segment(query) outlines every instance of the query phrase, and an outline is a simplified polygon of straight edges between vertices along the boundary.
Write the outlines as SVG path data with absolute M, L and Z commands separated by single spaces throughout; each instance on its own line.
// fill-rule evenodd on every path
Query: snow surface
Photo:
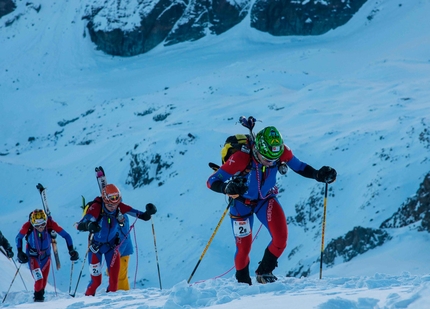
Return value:
M 192 279 L 192 286 L 186 284 L 226 206 L 225 198 L 207 189 L 206 180 L 211 172 L 207 165 L 209 161 L 219 163 L 219 151 L 227 135 L 247 132 L 236 122 L 241 114 L 258 118 L 257 130 L 267 125 L 277 125 L 295 155 L 316 168 L 329 164 L 338 170 L 338 179 L 329 190 L 325 244 L 358 226 L 377 228 L 414 194 L 430 168 L 428 157 L 430 146 L 430 37 L 429 0 L 369 0 L 345 26 L 318 37 L 273 37 L 249 28 L 249 18 L 220 37 L 208 36 L 196 42 L 156 48 L 146 54 L 128 58 L 111 57 L 96 50 L 89 37 L 82 19 L 88 4 L 85 0 L 48 2 L 36 0 L 30 3 L 18 2 L 16 11 L 0 19 L 0 166 L 1 230 L 11 243 L 32 209 L 42 207 L 35 185 L 40 182 L 45 185 L 53 216 L 72 236 L 82 259 L 73 268 L 72 289 L 82 266 L 87 234 L 73 230 L 73 225 L 80 217 L 81 194 L 89 200 L 98 194 L 93 167 L 103 165 L 110 182 L 117 184 L 123 192 L 124 202 L 142 210 L 147 202 L 155 203 L 159 211 L 153 218 L 162 284 L 160 288 L 151 222 L 136 221 L 137 254 L 132 255 L 129 271 L 132 291 L 105 294 L 106 276 L 96 298 L 82 296 L 89 278 L 86 264 L 76 297 L 69 297 L 70 264 L 65 243 L 58 239 L 63 268 L 50 274 L 46 308 L 317 308 L 321 309 L 430 308 L 429 270 L 429 233 L 417 231 L 417 223 L 404 228 L 388 230 L 393 240 L 347 262 L 338 257 L 333 268 L 324 267 L 323 278 L 319 280 L 322 208 L 314 210 L 301 226 L 293 222 L 300 205 L 307 205 L 310 195 L 321 196 L 323 185 L 290 172 L 279 180 L 280 200 L 289 219 L 288 246 L 275 272 L 279 279 L 276 284 L 247 286 L 235 283 L 233 267 L 234 245 L 228 218 L 221 226 Z M 3 308 L 39 308 L 40 304 L 32 304 L 32 279 L 24 264 L 20 272 L 29 292 L 19 277 L 15 280 Z M 133 156 L 144 159 L 150 167 L 151 184 L 134 189 L 129 183 L 130 162 Z M 269 240 L 267 232 L 256 224 L 253 229 L 258 233 L 251 255 L 251 270 L 255 270 Z M 0 255 L 0 296 L 8 290 L 15 271 L 15 265 Z M 301 266 L 312 271 L 307 278 L 287 278 L 284 274 Z M 170 167 L 157 170 L 157 165 L 148 163 L 158 155 Z

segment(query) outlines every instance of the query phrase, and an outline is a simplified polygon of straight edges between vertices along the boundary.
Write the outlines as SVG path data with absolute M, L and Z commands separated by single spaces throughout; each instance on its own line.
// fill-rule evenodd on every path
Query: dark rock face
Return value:
M 425 176 L 425 177 L 419 188 L 414 196 L 408 199 L 398 210 L 393 216 L 383 222 L 380 227 L 383 228 L 398 228 L 406 226 L 415 223 L 419 223 L 418 230 L 421 231 L 425 231 L 430 232 L 430 173 Z
M 92 0 L 89 11 L 84 18 L 88 20 L 87 26 L 92 41 L 96 44 L 98 49 L 112 55 L 131 56 L 147 52 L 159 44 L 171 45 L 187 41 L 195 41 L 209 34 L 218 35 L 230 29 L 242 21 L 250 11 L 252 28 L 278 36 L 297 35 L 319 35 L 345 24 L 367 0 L 315 0 L 311 1 L 303 0 L 257 0 L 251 9 L 251 0 L 236 1 L 222 0 L 162 0 L 140 1 L 132 14 L 130 8 L 131 3 L 127 0 L 121 0 L 117 3 L 111 4 L 96 0 Z M 130 27 L 136 18 L 140 19 L 140 23 Z
M 257 0 L 251 10 L 251 27 L 276 36 L 299 35 L 319 35 L 343 25 L 350 19 L 367 0 L 336 0 L 314 1 L 269 0 Z
M 243 20 L 247 14 L 246 6 L 250 3 L 244 1 L 242 6 L 236 5 L 232 5 L 232 3 L 226 0 L 200 0 L 198 1 L 192 1 L 189 5 L 185 13 L 178 21 L 175 29 L 167 36 L 165 45 L 170 45 L 186 41 L 195 41 L 205 36 L 207 32 L 218 35 L 228 30 Z
M 16 7 L 15 3 L 11 0 L 0 0 L 0 18 L 3 16 L 8 14 L 12 12 L 16 9 Z
M 178 19 L 184 12 L 186 8 L 184 2 L 165 0 L 161 0 L 154 5 L 148 12 L 147 6 L 140 7 L 140 12 L 141 20 L 139 25 L 131 30 L 124 30 L 118 24 L 118 27 L 111 27 L 107 30 L 95 23 L 95 19 L 100 14 L 104 13 L 102 8 L 93 8 L 88 16 L 84 17 L 90 21 L 87 26 L 92 40 L 100 50 L 112 55 L 125 56 L 132 56 L 147 52 L 162 42 L 172 29 Z M 108 25 L 112 22 L 118 23 L 118 20 L 112 20 L 107 16 L 102 16 Z M 127 23 L 127 16 L 123 15 L 123 23 Z M 112 11 L 116 8 L 108 8 Z
M 357 255 L 362 254 L 383 244 L 391 238 L 386 231 L 379 229 L 365 228 L 359 226 L 348 232 L 345 236 L 332 240 L 327 246 L 324 251 L 323 260 L 324 263 L 329 266 L 333 265 L 336 257 L 342 257 L 344 262 L 348 262 Z

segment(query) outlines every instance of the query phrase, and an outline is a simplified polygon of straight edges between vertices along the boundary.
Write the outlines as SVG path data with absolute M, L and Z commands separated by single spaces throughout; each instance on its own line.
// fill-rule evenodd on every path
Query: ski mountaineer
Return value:
M 87 287 L 85 294 L 87 296 L 94 296 L 98 287 L 101 285 L 102 277 L 102 271 L 101 266 L 102 258 L 104 255 L 109 275 L 109 283 L 107 288 L 107 292 L 114 292 L 118 290 L 118 280 L 120 265 L 120 261 L 119 246 L 121 242 L 119 235 L 119 217 L 127 214 L 145 221 L 151 220 L 151 216 L 157 212 L 156 206 L 150 203 L 146 205 L 146 211 L 144 212 L 135 209 L 128 205 L 122 203 L 122 198 L 120 190 L 113 184 L 107 184 L 102 190 L 101 197 L 96 197 L 85 215 L 77 225 L 78 231 L 88 231 L 94 234 L 91 240 L 88 255 L 89 266 L 91 279 Z
M 74 248 L 71 236 L 50 217 L 47 216 L 44 210 L 39 209 L 35 209 L 30 215 L 29 221 L 25 222 L 16 237 L 17 253 L 18 262 L 22 264 L 28 263 L 32 275 L 35 281 L 34 288 L 34 302 L 44 302 L 44 290 L 46 286 L 50 269 L 51 257 L 51 238 L 60 235 L 65 239 L 68 248 L 71 262 L 79 259 L 79 254 Z M 23 239 L 25 236 L 27 243 L 25 253 L 23 250 Z
M 268 229 L 272 240 L 266 248 L 262 259 L 256 271 L 256 278 L 258 283 L 268 283 L 278 280 L 272 273 L 277 265 L 277 261 L 286 247 L 288 232 L 285 214 L 276 196 L 278 192 L 276 185 L 277 171 L 281 174 L 286 174 L 287 166 L 297 173 L 304 177 L 314 179 L 320 182 L 332 183 L 336 178 L 337 173 L 332 167 L 324 166 L 318 170 L 301 161 L 294 155 L 289 147 L 284 144 L 281 134 L 275 127 L 269 126 L 260 131 L 255 138 L 255 142 L 250 142 L 248 151 L 236 151 L 229 158 L 218 170 L 209 177 L 206 185 L 213 191 L 228 195 L 231 203 L 230 214 L 233 232 L 236 243 L 236 251 L 234 259 L 237 282 L 252 284 L 249 272 L 249 268 L 252 239 L 252 230 L 255 214 L 260 222 Z
M 2 246 L 4 248 L 7 258 L 11 259 L 14 255 L 12 248 L 10 244 L 6 238 L 3 235 L 0 230 L 0 246 Z

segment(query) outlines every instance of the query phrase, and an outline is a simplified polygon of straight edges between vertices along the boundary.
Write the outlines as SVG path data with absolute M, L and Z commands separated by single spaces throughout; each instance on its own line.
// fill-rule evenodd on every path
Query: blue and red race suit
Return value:
M 111 212 L 105 207 L 101 197 L 97 197 L 80 222 L 89 222 L 87 221 L 97 222 L 102 229 L 93 235 L 90 246 L 88 257 L 91 279 L 86 291 L 84 295 L 95 295 L 97 289 L 101 284 L 102 277 L 101 264 L 103 254 L 105 259 L 106 265 L 109 275 L 109 284 L 107 290 L 111 292 L 117 291 L 118 287 L 118 277 L 120 266 L 120 255 L 119 250 L 120 238 L 119 233 L 120 226 L 117 218 L 118 210 L 125 215 L 125 214 L 140 218 L 144 217 L 144 212 L 139 211 L 124 203 L 120 203 L 117 209 Z
M 73 244 L 71 236 L 50 217 L 48 217 L 47 224 L 44 230 L 41 232 L 32 227 L 30 222 L 28 221 L 23 225 L 16 237 L 16 243 L 18 251 L 22 249 L 23 243 L 23 239 L 31 229 L 32 231 L 28 234 L 26 248 L 26 253 L 29 258 L 28 264 L 35 282 L 34 287 L 35 293 L 45 289 L 47 283 L 51 260 L 51 241 L 52 239 L 50 231 L 52 230 L 56 232 L 66 240 L 68 249 L 73 248 Z
M 213 174 L 209 178 L 207 182 L 208 188 L 220 193 L 224 193 L 221 188 L 225 181 L 229 181 L 234 176 L 238 176 L 245 179 L 248 190 L 241 196 L 234 200 L 230 209 L 230 213 L 232 228 L 236 243 L 236 251 L 234 260 L 236 270 L 241 270 L 246 268 L 250 261 L 249 257 L 252 241 L 252 229 L 254 221 L 254 213 L 262 224 L 266 227 L 270 234 L 272 239 L 267 248 L 276 258 L 280 257 L 286 247 L 288 232 L 286 218 L 283 210 L 276 196 L 277 195 L 276 178 L 278 171 L 278 164 L 285 163 L 294 171 L 307 178 L 314 178 L 314 169 L 294 156 L 290 148 L 284 145 L 284 151 L 277 163 L 273 166 L 265 166 L 257 161 L 252 154 L 240 151 L 233 153 L 227 161 Z

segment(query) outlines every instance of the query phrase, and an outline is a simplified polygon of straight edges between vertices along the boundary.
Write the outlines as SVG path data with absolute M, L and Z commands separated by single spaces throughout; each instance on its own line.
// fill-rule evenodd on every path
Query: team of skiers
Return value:
M 222 166 L 209 177 L 206 185 L 213 191 L 227 195 L 230 200 L 230 211 L 231 223 L 236 245 L 234 260 L 237 282 L 252 285 L 249 269 L 250 260 L 249 255 L 251 249 L 254 218 L 254 214 L 269 232 L 271 239 L 255 272 L 257 281 L 262 284 L 278 280 L 273 274 L 278 259 L 286 248 L 288 233 L 286 217 L 277 197 L 276 173 L 285 174 L 289 168 L 304 177 L 327 183 L 335 181 L 337 174 L 335 169 L 325 166 L 317 170 L 298 159 L 284 142 L 281 133 L 274 127 L 266 127 L 257 134 L 244 150 L 234 152 Z M 146 221 L 158 211 L 152 203 L 147 204 L 145 213 L 122 202 L 121 191 L 114 184 L 109 184 L 104 187 L 100 196 L 96 197 L 91 205 L 77 225 L 78 231 L 86 231 L 90 233 L 89 241 L 88 260 L 91 278 L 84 295 L 94 296 L 102 278 L 102 258 L 104 257 L 109 277 L 107 292 L 114 292 L 119 289 L 128 290 L 129 286 L 127 272 L 129 255 L 134 252 L 129 238 L 130 228 L 127 215 Z M 71 236 L 42 210 L 36 209 L 30 215 L 29 221 L 24 223 L 16 238 L 17 254 L 19 263 L 27 263 L 35 280 L 34 289 L 34 301 L 43 301 L 51 260 L 51 238 L 57 234 L 65 238 L 71 261 L 79 260 L 79 254 L 74 248 Z M 13 258 L 13 250 L 0 232 L 0 243 L 9 258 Z M 23 249 L 23 237 L 28 241 Z

